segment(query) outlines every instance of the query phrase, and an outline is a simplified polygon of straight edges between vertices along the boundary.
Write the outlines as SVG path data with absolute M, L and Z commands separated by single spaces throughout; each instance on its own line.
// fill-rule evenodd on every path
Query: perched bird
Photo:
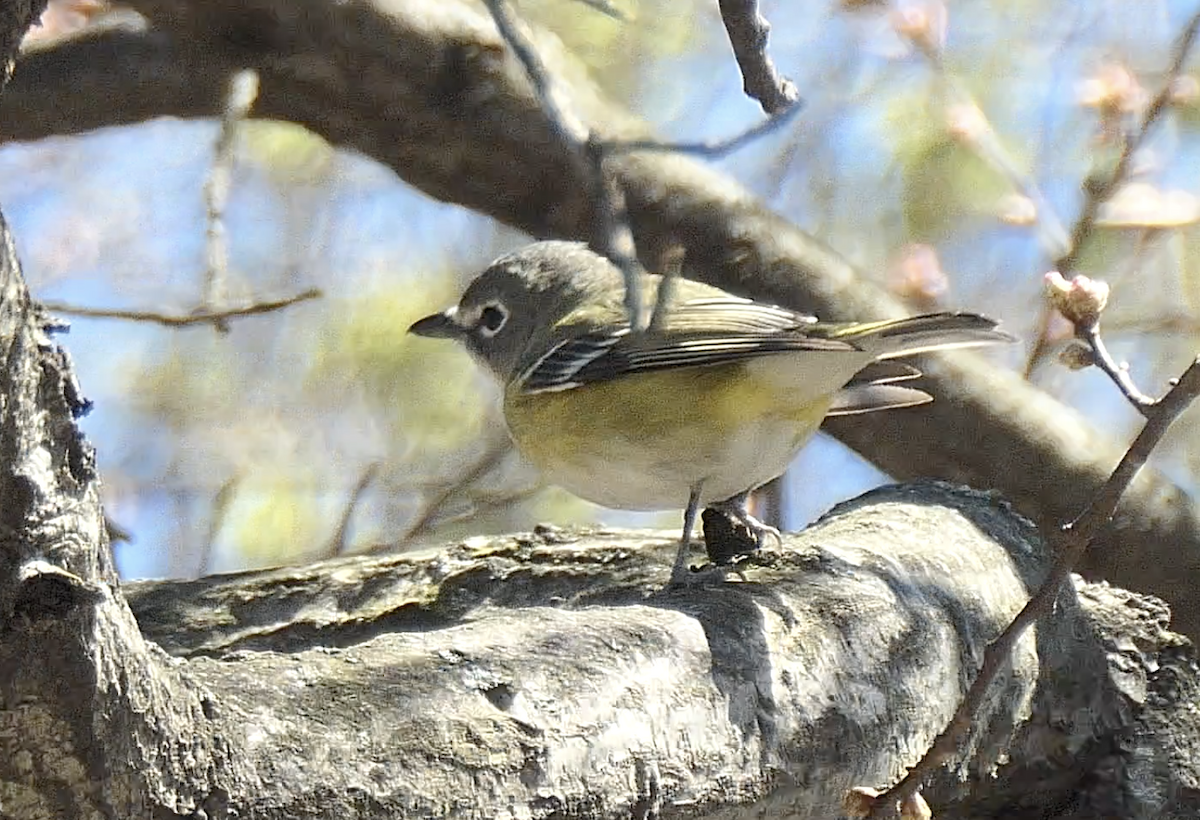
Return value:
M 687 499 L 683 534 L 672 572 L 672 583 L 688 582 L 689 540 L 700 505 L 721 509 L 750 528 L 759 541 L 779 533 L 750 516 L 746 504 L 749 492 L 780 475 L 825 417 L 909 406 L 931 401 L 929 394 L 897 383 L 920 375 L 914 368 L 888 360 L 932 350 L 1012 341 L 990 318 L 970 313 L 940 313 L 869 323 L 824 323 L 784 308 L 744 299 L 698 282 L 676 280 L 653 328 L 636 333 L 628 322 L 622 273 L 606 259 L 576 242 L 538 242 L 497 259 L 468 286 L 458 305 L 415 322 L 409 330 L 418 336 L 457 339 L 504 384 L 504 416 L 517 448 L 552 482 L 587 500 L 612 508 L 638 510 L 675 509 Z M 648 311 L 654 308 L 662 277 L 646 274 L 641 291 Z

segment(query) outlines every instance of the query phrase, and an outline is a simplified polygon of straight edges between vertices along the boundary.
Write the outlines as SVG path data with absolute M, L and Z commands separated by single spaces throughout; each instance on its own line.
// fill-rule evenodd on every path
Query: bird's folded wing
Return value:
M 683 333 L 687 332 L 768 333 L 786 331 L 803 330 L 817 324 L 817 318 L 776 306 L 731 296 L 692 299 L 672 305 L 668 313 L 665 325 L 667 331 Z
M 560 391 L 636 373 L 668 369 L 726 364 L 790 352 L 859 352 L 855 344 L 839 339 L 811 338 L 804 333 L 811 319 L 784 309 L 733 298 L 723 299 L 700 299 L 674 307 L 664 329 L 634 335 L 626 325 L 568 335 L 525 370 L 520 379 L 522 393 Z

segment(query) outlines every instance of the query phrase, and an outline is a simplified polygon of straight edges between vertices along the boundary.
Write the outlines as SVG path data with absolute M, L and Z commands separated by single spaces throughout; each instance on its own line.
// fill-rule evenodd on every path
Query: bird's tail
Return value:
M 941 349 L 971 347 L 1017 341 L 1015 337 L 997 328 L 998 322 L 982 315 L 963 312 L 944 312 L 870 323 L 859 323 L 816 325 L 806 329 L 807 334 L 850 342 L 880 359 L 890 359 Z

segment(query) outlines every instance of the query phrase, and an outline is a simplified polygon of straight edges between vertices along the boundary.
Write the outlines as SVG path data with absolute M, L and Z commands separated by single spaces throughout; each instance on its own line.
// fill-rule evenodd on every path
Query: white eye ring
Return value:
M 482 338 L 493 338 L 507 323 L 510 312 L 504 304 L 498 301 L 493 301 L 484 305 L 480 311 L 478 320 L 476 324 L 476 330 Z

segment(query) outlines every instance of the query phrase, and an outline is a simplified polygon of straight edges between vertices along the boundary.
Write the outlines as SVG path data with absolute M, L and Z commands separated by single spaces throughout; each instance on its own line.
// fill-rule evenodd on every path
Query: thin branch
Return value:
M 757 139 L 773 132 L 792 120 L 797 113 L 805 107 L 802 100 L 797 99 L 770 117 L 738 134 L 723 140 L 673 143 L 649 139 L 621 141 L 609 141 L 604 143 L 605 150 L 613 155 L 638 151 L 667 152 L 688 154 L 706 158 L 719 159 L 738 150 Z
M 274 312 L 298 303 L 318 298 L 323 295 L 321 289 L 311 288 L 293 296 L 277 300 L 253 303 L 249 305 L 211 312 L 203 310 L 184 315 L 173 315 L 152 311 L 127 310 L 83 307 L 55 301 L 42 301 L 43 307 L 52 312 L 81 317 L 156 323 L 167 327 L 183 327 L 212 323 L 229 319 Z
M 1117 363 L 1110 354 L 1100 334 L 1101 317 L 1108 303 L 1110 288 L 1105 282 L 1078 275 L 1067 281 L 1057 272 L 1049 272 L 1045 278 L 1047 289 L 1047 304 L 1072 323 L 1077 342 L 1063 352 L 1068 365 L 1074 368 L 1096 366 L 1109 377 L 1132 406 L 1147 418 L 1154 412 L 1156 401 L 1140 391 L 1132 379 L 1126 365 Z
M 229 329 L 227 321 L 218 315 L 226 303 L 228 275 L 228 247 L 224 215 L 231 187 L 238 127 L 246 119 L 258 93 L 258 73 L 252 69 L 245 69 L 234 73 L 229 81 L 211 168 L 204 187 L 207 221 L 206 262 L 206 277 L 202 304 L 207 314 L 212 317 L 212 324 L 219 332 L 226 333 Z
M 1189 315 L 1171 315 L 1143 318 L 1135 316 L 1118 320 L 1109 319 L 1106 324 L 1109 334 L 1134 333 L 1142 337 L 1163 334 L 1179 334 L 1200 335 L 1200 319 Z
M 668 312 L 677 290 L 678 280 L 682 273 L 685 251 L 682 246 L 674 246 L 664 256 L 662 263 L 662 277 L 659 281 L 654 305 L 648 329 L 654 331 L 660 331 L 665 328 Z
M 558 86 L 540 59 L 532 42 L 509 12 L 506 2 L 502 0 L 485 0 L 500 35 L 509 46 L 521 64 L 547 117 L 548 125 L 559 139 L 580 152 L 589 139 L 590 131 L 564 102 Z
M 883 817 L 894 811 L 897 804 L 917 793 L 921 781 L 956 753 L 959 741 L 968 731 L 994 680 L 1008 665 L 1010 654 L 1022 634 L 1040 618 L 1051 612 L 1059 591 L 1086 550 L 1112 518 L 1119 500 L 1176 418 L 1200 396 L 1200 359 L 1196 359 L 1167 393 L 1146 412 L 1147 422 L 1112 474 L 1087 507 L 1074 521 L 1064 526 L 1057 546 L 1058 556 L 1047 578 L 1009 625 L 987 648 L 978 674 L 948 725 L 917 764 L 897 783 L 874 800 L 870 817 Z
M 215 552 L 216 541 L 223 526 L 242 478 L 242 473 L 235 473 L 224 482 L 213 497 L 205 539 L 199 551 L 197 577 L 203 577 L 212 573 L 212 559 Z
M 778 114 L 799 100 L 799 90 L 792 81 L 780 75 L 767 52 L 770 25 L 760 12 L 758 0 L 720 0 L 719 5 L 722 18 L 736 59 L 742 74 L 745 93 L 757 101 L 768 115 Z
M 448 504 L 466 493 L 472 486 L 497 467 L 512 450 L 512 445 L 507 436 L 502 439 L 496 439 L 472 465 L 460 476 L 438 489 L 431 500 L 425 504 L 423 511 L 417 519 L 394 544 L 386 545 L 390 549 L 408 543 L 433 531 L 441 519 Z
M 628 22 L 629 16 L 619 8 L 607 0 L 578 0 L 578 1 L 591 8 L 602 13 L 611 18 L 623 22 Z
M 1086 186 L 1087 196 L 1083 210 L 1072 232 L 1070 247 L 1066 255 L 1057 262 L 1056 267 L 1064 275 L 1073 271 L 1083 244 L 1094 229 L 1101 206 L 1112 196 L 1128 175 L 1134 156 L 1145 142 L 1153 128 L 1168 109 L 1176 81 L 1182 72 L 1200 31 L 1200 9 L 1198 9 L 1183 31 L 1174 50 L 1172 60 L 1160 89 L 1146 110 L 1139 126 L 1127 139 L 1114 169 L 1107 180 L 1093 180 Z
M 1067 253 L 1055 262 L 1055 268 L 1065 276 L 1071 274 L 1078 262 L 1082 247 L 1095 230 L 1101 207 L 1116 191 L 1125 180 L 1132 165 L 1134 156 L 1148 138 L 1149 133 L 1169 107 L 1174 87 L 1195 44 L 1200 28 L 1200 8 L 1189 19 L 1174 48 L 1171 62 L 1159 91 L 1146 109 L 1139 127 L 1127 138 L 1113 171 L 1106 180 L 1089 180 L 1085 187 L 1086 194 L 1082 210 L 1073 228 Z M 1049 304 L 1043 303 L 1037 323 L 1037 332 L 1024 367 L 1024 375 L 1028 379 L 1050 348 L 1049 329 L 1053 313 Z
M 610 260 L 621 270 L 625 283 L 625 303 L 632 327 L 640 331 L 647 326 L 646 311 L 641 298 L 641 267 L 637 260 L 635 244 L 625 209 L 624 195 L 614 180 L 605 173 L 604 164 L 606 153 L 603 144 L 571 110 L 560 93 L 560 89 L 540 59 L 532 42 L 509 12 L 505 0 L 485 0 L 499 33 L 522 65 L 532 85 L 553 134 L 570 148 L 576 158 L 584 167 L 590 180 L 598 226 L 596 249 Z
M 1088 327 L 1078 328 L 1076 332 L 1079 339 L 1087 345 L 1092 363 L 1108 376 L 1134 408 L 1145 417 L 1149 418 L 1155 412 L 1156 400 L 1141 392 L 1131 378 L 1127 365 L 1117 363 L 1110 354 L 1099 332 L 1099 323 Z
M 339 520 L 338 525 L 328 541 L 326 546 L 319 557 L 326 558 L 337 556 L 345 552 L 347 546 L 346 541 L 353 515 L 360 503 L 362 497 L 379 472 L 380 464 L 376 462 L 369 465 L 362 473 L 351 492 Z
M 605 170 L 605 161 L 610 156 L 633 151 L 668 151 L 720 158 L 786 123 L 802 107 L 794 85 L 778 77 L 764 49 L 769 26 L 757 11 L 757 3 L 740 5 L 722 3 L 723 16 L 729 8 L 727 25 L 740 65 L 744 56 L 759 78 L 764 77 L 781 86 L 777 94 L 760 98 L 765 111 L 779 114 L 738 135 L 720 142 L 668 143 L 654 140 L 606 141 L 599 138 L 571 110 L 554 79 L 543 64 L 532 42 L 510 13 L 505 0 L 485 0 L 499 32 L 525 70 L 553 134 L 571 149 L 584 168 L 593 192 L 596 224 L 596 249 L 614 263 L 622 272 L 626 287 L 625 302 L 631 326 L 639 330 L 647 328 L 649 318 L 641 297 L 641 269 L 625 208 L 624 191 Z M 751 45 L 760 40 L 760 48 L 748 50 Z

